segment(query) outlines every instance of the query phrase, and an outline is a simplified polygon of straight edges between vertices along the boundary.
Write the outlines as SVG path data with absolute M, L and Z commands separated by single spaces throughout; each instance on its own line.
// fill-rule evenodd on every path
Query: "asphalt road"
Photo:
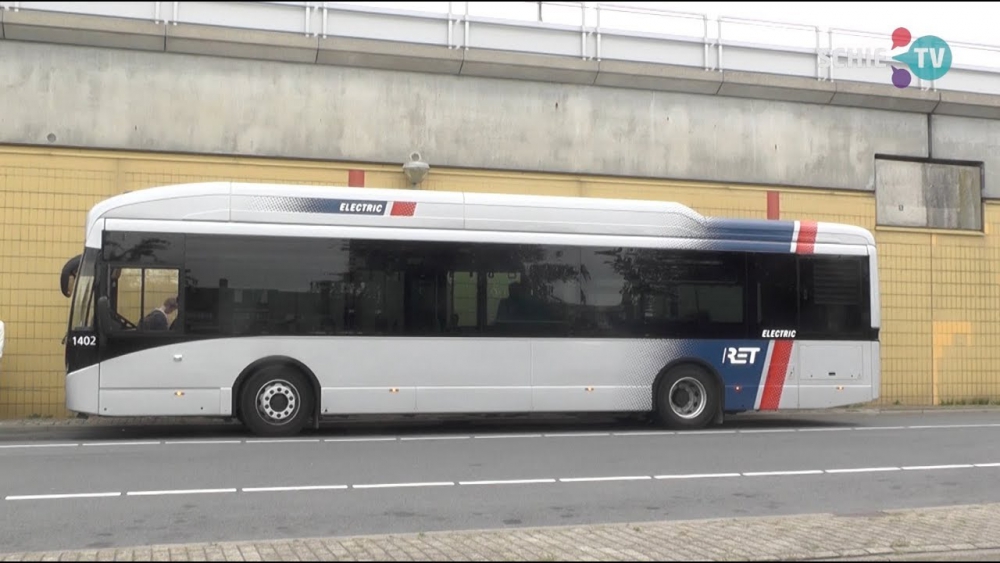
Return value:
M 0 426 L 0 552 L 398 532 L 827 512 L 856 515 L 880 510 L 1000 501 L 1000 414 L 962 413 L 737 417 L 719 429 L 675 434 L 634 423 L 587 419 L 574 424 L 559 421 L 401 422 L 333 423 L 295 439 L 265 440 L 250 437 L 239 426 Z

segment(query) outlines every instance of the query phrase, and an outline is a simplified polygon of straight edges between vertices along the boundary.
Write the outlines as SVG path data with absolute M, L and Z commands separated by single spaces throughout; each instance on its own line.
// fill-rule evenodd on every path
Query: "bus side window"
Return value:
M 870 322 L 868 267 L 867 257 L 849 256 L 817 256 L 800 257 L 800 290 L 801 330 L 803 336 L 826 339 L 863 335 Z
M 157 268 L 112 268 L 112 279 L 117 277 L 116 284 L 117 293 L 113 301 L 116 314 L 130 324 L 125 330 L 168 330 L 176 319 L 178 312 L 177 301 L 179 285 L 179 271 L 175 269 Z
M 798 265 L 796 254 L 758 254 L 750 256 L 753 267 L 756 296 L 756 317 L 758 337 L 763 329 L 797 329 L 799 324 Z
M 126 321 L 132 326 L 136 326 L 143 317 L 142 304 L 142 268 L 111 268 L 112 291 L 117 292 L 110 297 L 114 311 L 121 320 Z M 123 328 L 129 326 L 124 324 Z
M 179 313 L 178 302 L 179 280 L 179 271 L 175 269 L 157 269 L 144 269 L 143 298 L 143 310 L 145 314 L 142 321 L 139 325 L 139 330 L 171 330 L 176 327 L 175 322 Z
M 477 271 L 454 271 L 451 276 L 449 282 L 450 299 L 449 300 L 450 330 L 454 332 L 476 332 L 478 328 L 478 287 L 479 277 Z

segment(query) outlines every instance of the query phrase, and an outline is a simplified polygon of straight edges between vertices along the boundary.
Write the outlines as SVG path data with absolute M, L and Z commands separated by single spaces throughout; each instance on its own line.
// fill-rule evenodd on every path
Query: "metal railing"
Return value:
M 309 37 L 354 37 L 408 41 L 465 50 L 483 48 L 570 56 L 589 61 L 617 60 L 662 63 L 698 67 L 708 71 L 736 70 L 811 77 L 823 81 L 845 80 L 887 83 L 885 70 L 844 68 L 835 49 L 886 49 L 891 43 L 890 33 L 876 33 L 765 20 L 669 11 L 655 8 L 584 2 L 174 2 L 2 2 L 3 9 L 49 11 L 144 19 L 166 25 L 199 24 L 300 33 Z M 948 89 L 1000 94 L 1000 46 L 949 41 L 955 62 L 948 76 Z M 910 87 L 935 90 L 936 84 L 917 80 Z

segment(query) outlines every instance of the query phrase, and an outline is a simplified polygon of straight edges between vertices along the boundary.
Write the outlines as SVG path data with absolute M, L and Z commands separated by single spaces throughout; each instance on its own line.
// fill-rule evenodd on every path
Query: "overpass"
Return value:
M 985 162 L 985 195 L 1000 194 L 1000 48 L 952 43 L 956 63 L 939 84 L 914 80 L 910 89 L 893 88 L 887 68 L 841 68 L 823 63 L 837 45 L 889 46 L 889 39 L 848 31 L 617 7 L 543 3 L 547 9 L 579 14 L 580 25 L 494 18 L 469 13 L 475 3 L 417 3 L 452 8 L 443 13 L 396 10 L 325 2 L 6 2 L 1 13 L 0 76 L 6 84 L 6 105 L 24 109 L 5 116 L 0 142 L 12 143 L 378 162 L 400 162 L 416 149 L 433 165 L 717 181 L 873 191 L 877 156 Z M 794 36 L 801 44 L 763 45 L 739 40 L 753 27 L 766 29 L 775 42 Z M 623 29 L 627 14 L 677 34 Z

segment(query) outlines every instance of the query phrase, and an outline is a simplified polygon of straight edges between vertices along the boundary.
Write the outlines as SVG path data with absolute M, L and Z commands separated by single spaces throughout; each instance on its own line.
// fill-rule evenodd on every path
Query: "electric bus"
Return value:
M 727 413 L 835 407 L 872 401 L 880 395 L 879 288 L 875 240 L 863 227 L 823 222 L 710 218 L 672 202 L 338 187 L 211 182 L 149 188 L 109 198 L 93 207 L 86 219 L 83 251 L 63 268 L 61 288 L 71 303 L 65 346 L 67 408 L 72 412 L 111 417 L 235 417 L 257 436 L 291 436 L 329 416 L 421 414 L 648 413 L 670 429 L 698 429 L 720 422 Z

